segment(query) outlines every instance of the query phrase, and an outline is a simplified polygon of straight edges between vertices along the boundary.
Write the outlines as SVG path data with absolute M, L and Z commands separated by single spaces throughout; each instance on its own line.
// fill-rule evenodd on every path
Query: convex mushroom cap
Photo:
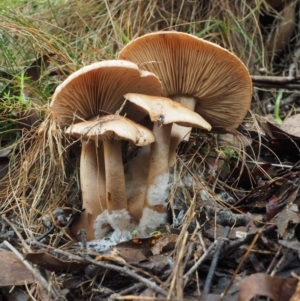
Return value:
M 173 99 L 180 102 L 192 110 L 198 112 L 215 129 L 223 129 L 230 130 L 236 128 L 242 121 L 250 107 L 252 92 L 252 85 L 250 76 L 248 71 L 244 64 L 236 56 L 225 49 L 215 44 L 185 33 L 175 32 L 163 32 L 147 34 L 134 40 L 125 46 L 119 54 L 118 59 L 127 60 L 137 63 L 141 69 L 150 71 L 157 75 L 161 81 L 163 90 L 162 95 Z
M 151 131 L 145 127 L 129 119 L 119 115 L 113 115 L 111 114 L 90 121 L 81 122 L 71 125 L 66 131 L 66 133 L 76 138 L 81 138 L 84 140 L 96 140 L 94 141 L 103 140 L 128 140 L 138 146 L 144 146 L 149 144 L 155 141 L 155 137 Z
M 70 126 L 66 132 L 73 136 L 87 141 L 92 140 L 103 140 L 105 168 L 106 190 L 106 195 L 107 211 L 104 211 L 96 218 L 94 226 L 95 231 L 94 235 L 96 239 L 101 238 L 107 233 L 106 226 L 108 223 L 118 234 L 120 231 L 124 234 L 133 230 L 136 226 L 135 222 L 128 212 L 123 164 L 121 146 L 120 140 L 129 140 L 139 146 L 145 146 L 155 141 L 155 136 L 149 129 L 126 118 L 118 115 L 109 115 L 100 117 L 95 120 L 78 123 Z M 84 176 L 89 178 L 89 173 Z
M 170 99 L 165 97 L 153 96 L 135 93 L 128 93 L 124 95 L 125 98 L 139 107 L 148 114 L 152 122 L 158 122 L 160 126 L 166 124 L 175 123 L 182 126 L 191 127 L 196 127 L 201 128 L 207 130 L 211 130 L 211 125 L 198 114 L 188 109 L 179 103 L 175 102 Z
M 54 117 L 60 126 L 64 127 L 83 120 L 88 120 L 96 116 L 114 113 L 119 110 L 124 101 L 123 95 L 128 92 L 143 93 L 150 95 L 161 95 L 161 84 L 157 77 L 153 74 L 147 71 L 140 70 L 136 64 L 132 62 L 120 60 L 109 60 L 98 62 L 84 67 L 71 74 L 64 82 L 57 87 L 50 103 L 50 108 Z M 134 116 L 134 119 L 143 118 L 138 116 L 135 112 L 126 111 L 128 118 Z

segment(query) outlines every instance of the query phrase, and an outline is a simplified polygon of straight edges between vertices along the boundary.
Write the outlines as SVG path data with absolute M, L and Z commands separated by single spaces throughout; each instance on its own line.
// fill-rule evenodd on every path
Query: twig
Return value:
M 28 261 L 24 259 L 23 255 L 14 248 L 9 242 L 5 240 L 3 243 L 19 258 L 26 267 L 29 271 L 30 270 L 36 279 L 38 281 L 39 281 L 46 291 L 49 291 L 53 299 L 58 300 L 65 300 L 53 286 L 47 282 L 45 278 L 42 276 L 38 270 L 32 267 Z
M 195 243 L 194 242 L 190 242 L 188 247 L 187 252 L 184 259 L 183 264 L 183 268 L 185 268 L 191 258 L 192 255 L 195 247 Z
M 300 87 L 300 79 L 298 78 L 293 77 L 289 76 L 287 77 L 273 76 L 260 76 L 252 75 L 251 77 L 253 85 L 253 86 L 258 87 L 288 89 L 299 89 Z
M 211 251 L 215 248 L 218 243 L 218 240 L 215 240 L 206 251 L 197 261 L 189 271 L 183 276 L 184 280 L 184 285 L 185 287 L 187 283 L 191 274 L 193 274 L 199 267 L 202 263 L 207 257 Z
M 286 77 L 282 76 L 265 76 L 255 75 L 251 75 L 252 82 L 259 83 L 277 83 L 281 84 L 286 83 L 299 83 L 300 85 L 300 79 L 298 78 L 293 77 L 289 76 Z
M 48 283 L 40 273 L 38 270 L 34 269 L 31 267 L 30 271 L 31 270 L 36 278 L 38 279 L 46 290 L 49 291 L 52 297 L 57 300 L 62 300 L 63 297 L 62 297 L 57 289 L 53 286 Z M 3 214 L 1 217 L 15 232 L 18 237 L 22 243 L 23 246 L 27 252 L 32 252 L 32 251 L 25 241 L 22 236 L 13 223 L 11 223 Z M 25 262 L 24 257 L 14 248 L 15 251 L 13 251 L 20 259 L 20 255 L 22 261 Z M 4 241 L 5 245 L 11 249 L 12 251 L 11 246 L 13 249 L 13 246 L 9 244 L 10 243 Z M 27 261 L 27 265 L 24 263 L 26 265 L 27 269 L 29 264 L 30 267 L 30 265 Z M 18 256 L 17 252 L 18 253 L 20 254 Z
M 33 240 L 32 242 L 37 245 L 39 245 L 49 249 L 59 254 L 66 256 L 71 259 L 82 262 L 88 262 L 106 269 L 112 270 L 121 274 L 124 274 L 132 278 L 137 280 L 157 293 L 164 295 L 162 296 L 166 296 L 168 295 L 167 291 L 162 288 L 154 282 L 140 275 L 129 269 L 129 267 L 127 266 L 122 267 L 114 265 L 109 263 L 103 262 L 101 262 L 94 260 L 87 255 L 83 258 L 79 256 L 69 253 L 70 252 L 60 250 Z
M 1 217 L 14 231 L 18 237 L 21 241 L 23 246 L 27 252 L 31 252 L 31 250 L 29 246 L 27 244 L 18 230 L 13 223 L 11 223 L 3 214 Z
M 124 274 L 142 283 L 157 293 L 166 296 L 168 295 L 167 291 L 166 291 L 154 282 L 138 274 L 131 270 L 126 266 L 121 267 L 113 265 L 113 264 L 101 262 L 96 261 L 90 258 L 88 258 L 85 260 L 97 266 L 108 269 L 113 270 L 120 273 L 120 274 Z
M 267 269 L 266 274 L 270 274 L 272 270 L 275 266 L 275 265 L 278 261 L 278 260 L 283 248 L 282 244 L 278 249 L 270 264 Z
M 239 272 L 241 268 L 248 256 L 256 242 L 263 232 L 263 230 L 261 229 L 259 229 L 254 238 L 243 257 L 235 271 L 229 283 L 222 294 L 221 293 L 220 300 L 218 301 L 222 301 L 225 296 L 232 285 L 234 280 Z
M 44 233 L 40 235 L 40 236 L 35 239 L 39 241 L 40 241 L 42 240 L 52 233 L 53 233 L 56 227 L 53 225 L 52 225 L 49 230 L 48 230 Z
M 250 234 L 246 234 L 248 235 L 244 237 L 236 240 L 230 243 L 228 246 L 224 247 L 223 252 L 223 253 L 228 255 L 229 254 L 233 251 L 235 250 L 242 245 L 244 245 L 250 243 L 250 242 L 256 234 L 257 233 L 254 233 Z M 268 234 L 275 230 L 277 227 L 276 225 L 272 225 L 262 229 L 262 230 L 264 234 Z
M 135 284 L 117 293 L 115 293 L 109 296 L 109 299 L 115 299 L 119 297 L 119 296 L 126 295 L 134 291 L 136 291 L 144 287 L 145 287 L 145 285 L 141 283 L 136 283 L 138 284 Z
M 221 251 L 225 241 L 223 240 L 222 239 L 218 245 L 213 257 L 208 274 L 206 278 L 205 284 L 203 290 L 203 294 L 208 294 L 210 289 L 210 288 L 217 265 Z M 228 226 L 226 226 L 224 230 L 223 236 L 221 237 L 226 238 L 227 238 L 230 232 L 230 227 Z

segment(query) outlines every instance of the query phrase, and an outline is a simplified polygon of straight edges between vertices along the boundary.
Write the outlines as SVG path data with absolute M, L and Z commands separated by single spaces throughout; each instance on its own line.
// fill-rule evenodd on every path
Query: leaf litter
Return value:
M 0 264 L 4 278 L 0 279 L 1 294 L 7 299 L 24 300 L 33 297 L 40 300 L 100 300 L 125 299 L 148 300 L 158 299 L 237 300 L 250 300 L 258 295 L 276 300 L 296 300 L 299 296 L 298 276 L 300 272 L 299 257 L 299 157 L 299 116 L 290 110 L 299 97 L 292 101 L 284 94 L 281 105 L 289 107 L 283 109 L 283 123 L 279 125 L 263 117 L 264 113 L 257 109 L 260 116 L 254 115 L 247 118 L 237 132 L 229 134 L 208 134 L 194 131 L 189 142 L 180 146 L 175 169 L 172 174 L 172 188 L 169 199 L 170 224 L 162 226 L 158 234 L 147 238 L 136 237 L 129 241 L 120 243 L 102 252 L 86 244 L 83 233 L 80 245 L 72 243 L 67 227 L 81 210 L 78 174 L 78 144 L 71 142 L 49 117 L 41 124 L 31 129 L 19 123 L 22 134 L 17 144 L 1 148 L 1 193 L 1 224 L 0 241 L 6 255 L 0 256 Z M 73 71 L 71 64 L 65 64 L 66 71 L 59 67 L 53 73 L 53 67 L 58 65 L 51 54 L 42 56 L 55 79 Z M 253 104 L 253 109 L 272 93 L 270 84 L 262 81 L 253 93 L 260 101 Z M 243 49 L 245 44 L 233 39 L 236 33 L 227 31 L 234 43 L 230 45 L 224 31 L 216 40 L 236 49 Z M 281 7 L 272 7 L 272 1 L 265 1 L 271 6 L 261 7 L 274 18 L 287 8 Z M 275 83 L 275 87 L 289 89 L 298 84 L 298 79 L 286 82 Z M 39 80 L 41 74 L 32 65 L 42 66 L 38 58 L 27 70 L 33 71 L 34 80 Z M 251 56 L 250 72 L 255 72 L 255 58 Z M 182 18 L 190 16 L 190 11 L 182 7 Z M 274 52 L 267 64 L 276 64 Z M 41 115 L 46 116 L 50 113 L 43 107 Z M 221 10 L 217 7 L 212 7 L 216 15 Z M 66 55 L 62 53 L 58 60 L 64 60 Z M 7 171 L 8 163 L 14 166 Z M 32 263 L 31 271 L 26 263 Z M 161 13 L 166 9 L 158 6 Z M 32 86 L 27 91 L 32 93 Z

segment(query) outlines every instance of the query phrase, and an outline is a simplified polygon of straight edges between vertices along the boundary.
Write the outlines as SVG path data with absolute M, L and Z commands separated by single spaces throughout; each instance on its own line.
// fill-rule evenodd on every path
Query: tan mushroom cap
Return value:
M 114 113 L 119 110 L 124 101 L 123 95 L 128 92 L 144 93 L 150 95 L 161 95 L 161 87 L 160 82 L 155 75 L 147 71 L 140 70 L 137 65 L 131 62 L 120 60 L 109 60 L 98 62 L 84 67 L 71 74 L 66 80 L 57 87 L 52 99 L 50 106 L 53 116 L 61 126 L 68 126 L 75 122 L 91 119 L 96 116 Z M 144 116 L 138 116 L 136 112 L 127 111 L 127 116 L 134 117 L 137 121 L 141 120 Z
M 233 54 L 218 45 L 185 33 L 175 32 L 159 32 L 147 34 L 134 40 L 124 47 L 119 54 L 119 59 L 132 61 L 139 65 L 140 68 L 152 72 L 158 76 L 162 83 L 163 88 L 162 95 L 176 100 L 176 96 L 183 97 L 181 96 L 193 97 L 197 100 L 195 110 L 216 129 L 234 129 L 239 125 L 247 113 L 250 106 L 252 94 L 252 82 L 248 71 L 244 64 Z
M 113 114 L 101 117 L 96 120 L 81 122 L 71 125 L 66 131 L 66 133 L 74 137 L 79 138 L 86 140 L 92 139 L 93 140 L 128 140 L 132 142 L 138 146 L 144 146 L 154 142 L 155 138 L 154 134 L 148 129 L 142 125 L 138 124 L 127 118 L 117 115 L 111 115 Z
M 195 127 L 202 128 L 207 130 L 211 130 L 211 125 L 206 121 L 198 114 L 184 107 L 184 106 L 165 97 L 151 96 L 142 94 L 132 93 L 126 93 L 124 97 L 141 108 L 148 113 L 150 118 L 152 122 L 159 122 L 160 125 L 165 124 L 175 123 L 182 126 L 191 127 Z

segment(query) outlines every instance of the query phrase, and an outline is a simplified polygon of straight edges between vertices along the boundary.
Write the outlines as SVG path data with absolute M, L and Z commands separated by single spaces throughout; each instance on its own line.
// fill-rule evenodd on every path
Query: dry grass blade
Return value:
M 281 9 L 270 7 L 271 0 L 178 1 L 168 0 L 130 1 L 107 0 L 103 1 L 89 0 L 84 2 L 75 0 L 38 1 L 2 0 L 0 4 L 0 100 L 2 106 L 0 110 L 0 151 L 10 149 L 4 160 L 9 161 L 9 172 L 0 182 L 0 211 L 15 227 L 20 236 L 14 242 L 34 241 L 41 237 L 46 238 L 45 244 L 32 244 L 37 248 L 47 248 L 57 254 L 84 261 L 89 253 L 75 244 L 69 253 L 63 239 L 69 240 L 64 233 L 58 248 L 53 248 L 53 242 L 63 231 L 50 234 L 42 222 L 42 218 L 52 214 L 53 210 L 61 207 L 70 211 L 81 206 L 78 170 L 79 142 L 71 143 L 49 115 L 48 104 L 55 88 L 69 75 L 83 66 L 106 59 L 115 59 L 123 46 L 133 39 L 147 33 L 161 30 L 186 32 L 223 46 L 238 56 L 255 76 L 259 74 L 298 77 L 300 50 L 299 22 L 293 23 L 294 32 L 279 56 L 277 52 L 270 53 L 267 45 L 271 45 L 272 34 L 277 32 L 285 18 Z M 110 296 L 116 299 L 143 299 L 139 290 L 147 286 L 154 292 L 170 298 L 189 298 L 187 291 L 194 289 L 199 293 L 207 271 L 197 270 L 217 244 L 218 212 L 225 208 L 231 219 L 232 233 L 236 231 L 236 212 L 248 217 L 242 203 L 253 187 L 257 188 L 258 179 L 251 172 L 257 167 L 266 186 L 275 180 L 259 164 L 263 161 L 262 154 L 267 153 L 271 160 L 290 166 L 295 165 L 285 161 L 271 148 L 253 113 L 253 118 L 247 119 L 241 132 L 248 132 L 248 137 L 255 133 L 257 149 L 253 145 L 246 147 L 241 143 L 233 146 L 223 144 L 216 134 L 204 135 L 200 132 L 193 133 L 190 143 L 180 148 L 169 200 L 178 241 L 171 255 L 167 254 L 169 262 L 161 274 L 128 265 L 124 267 L 90 260 L 89 265 L 97 268 L 97 276 L 82 275 L 79 286 L 71 289 L 69 300 L 106 298 L 113 291 L 136 296 Z M 245 257 L 237 257 L 236 266 L 225 265 L 228 270 L 236 270 L 232 282 L 241 269 L 260 233 L 256 231 L 257 235 L 249 248 L 253 234 L 230 242 L 224 249 L 232 253 L 243 245 L 249 245 Z M 15 132 L 19 114 L 34 108 L 44 120 L 38 127 Z M 264 102 L 272 102 L 276 91 L 255 87 L 252 108 L 255 114 L 265 113 Z M 43 56 L 49 58 L 49 66 L 44 65 L 40 76 L 29 79 L 26 69 Z M 136 282 L 135 286 L 128 282 L 123 287 L 109 286 L 110 293 L 99 292 L 101 285 L 117 281 L 115 274 L 122 277 L 122 286 L 127 277 Z M 32 299 L 44 300 L 36 284 L 27 289 Z M 298 81 L 283 83 L 297 97 Z M 13 232 L 2 220 L 0 239 Z M 299 18 L 299 1 L 291 0 L 292 13 L 296 13 L 296 22 Z M 248 187 L 241 187 L 242 170 L 249 174 Z M 54 275 L 57 284 L 61 284 L 71 273 Z M 274 83 L 257 83 L 264 88 L 274 87 Z M 288 113 L 294 113 L 298 104 L 293 102 Z M 124 151 L 124 162 L 130 161 L 128 152 Z M 291 174 L 298 176 L 296 165 L 291 169 Z M 192 255 L 200 259 L 191 263 Z M 207 242 L 208 229 L 212 234 Z M 221 173 L 228 166 L 229 173 Z M 274 233 L 275 226 L 266 234 Z M 244 139 L 235 132 L 239 140 Z M 260 226 L 267 222 L 260 220 Z M 193 234 L 187 234 L 192 228 Z M 131 147 L 132 153 L 137 151 Z
M 76 203 L 76 199 L 78 191 L 76 169 L 76 162 L 74 167 L 70 162 L 66 166 L 67 152 L 64 147 L 65 143 L 65 137 L 61 131 L 49 116 L 38 128 L 24 133 L 15 150 L 11 159 L 11 167 L 9 172 L 6 177 L 2 180 L 2 188 L 0 191 L 0 197 L 2 201 L 1 212 L 11 215 L 14 215 L 19 225 L 22 226 L 27 237 L 31 237 L 35 233 L 40 233 L 42 229 L 41 217 L 51 213 L 56 208 L 61 206 L 63 207 L 72 202 Z M 72 195 L 72 187 L 75 188 L 75 195 Z

